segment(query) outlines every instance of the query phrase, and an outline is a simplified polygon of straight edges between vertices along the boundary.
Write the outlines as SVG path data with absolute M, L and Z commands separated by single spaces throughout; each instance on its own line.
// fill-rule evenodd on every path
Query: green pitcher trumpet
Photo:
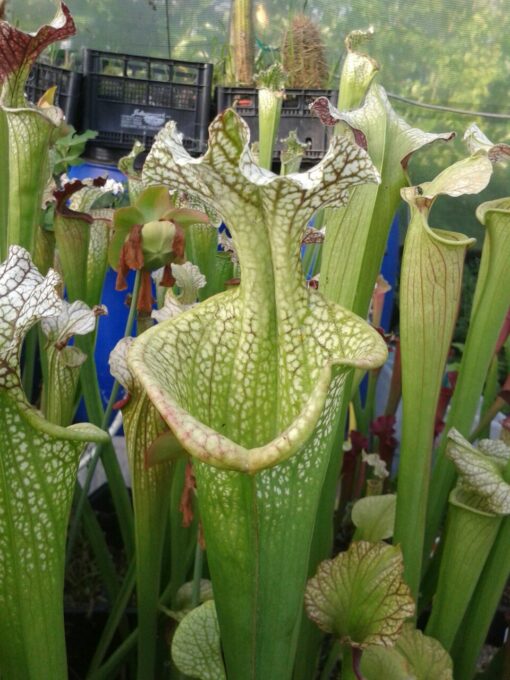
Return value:
M 60 2 L 60 7 L 52 22 L 42 27 L 34 34 L 25 33 L 5 22 L 0 22 L 0 155 L 7 166 L 2 169 L 0 184 L 0 258 L 5 258 L 8 245 L 19 244 L 33 254 L 42 203 L 43 192 L 50 175 L 49 148 L 63 120 L 63 112 L 56 107 L 43 103 L 39 107 L 28 103 L 23 92 L 32 65 L 43 50 L 54 42 L 75 35 L 75 26 L 67 6 Z
M 300 260 L 300 243 L 308 220 L 322 204 L 345 203 L 350 186 L 379 178 L 366 152 L 342 138 L 336 138 L 322 162 L 309 172 L 280 178 L 256 166 L 249 151 L 247 125 L 230 109 L 211 123 L 209 151 L 198 161 L 185 152 L 172 122 L 160 133 L 143 169 L 145 182 L 166 183 L 174 190 L 197 192 L 220 213 L 229 227 L 241 268 L 241 284 L 142 334 L 131 348 L 127 362 L 181 444 L 192 455 L 227 669 L 232 678 L 289 678 L 292 670 L 315 513 L 329 457 L 328 442 L 347 376 L 355 367 L 367 368 L 380 365 L 387 355 L 383 340 L 358 317 L 331 303 L 305 285 Z
M 58 275 L 51 269 L 44 279 L 33 265 L 29 253 L 19 246 L 11 246 L 7 260 L 0 265 L 0 408 L 2 423 L 0 435 L 0 671 L 5 680 L 64 680 L 67 676 L 63 612 L 65 538 L 75 483 L 79 458 L 86 442 L 103 442 L 108 440 L 108 434 L 89 424 L 79 424 L 63 427 L 45 420 L 39 411 L 28 403 L 20 385 L 19 358 L 22 342 L 28 330 L 39 320 L 59 315 L 62 304 L 54 288 L 60 283 Z

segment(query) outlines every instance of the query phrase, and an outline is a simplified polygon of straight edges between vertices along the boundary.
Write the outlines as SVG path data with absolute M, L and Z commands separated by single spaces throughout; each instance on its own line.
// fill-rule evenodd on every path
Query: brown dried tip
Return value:
M 144 264 L 144 260 L 142 248 L 142 229 L 143 225 L 138 224 L 132 228 L 125 242 L 122 247 L 121 254 L 121 260 L 123 256 L 126 264 L 130 269 L 137 270 L 141 269 Z
M 126 393 L 124 397 L 117 401 L 113 404 L 113 410 L 120 410 L 124 408 L 130 401 L 131 399 L 131 395 L 130 393 Z
M 175 235 L 172 244 L 172 249 L 174 254 L 177 261 L 184 259 L 185 249 L 185 234 L 183 229 L 178 224 L 174 223 L 176 228 Z
M 127 289 L 127 282 L 126 278 L 129 271 L 129 268 L 126 263 L 121 250 L 121 253 L 119 263 L 117 270 L 117 276 L 115 286 L 115 290 L 120 291 Z
M 190 462 L 187 462 L 185 470 L 185 474 L 184 485 L 180 500 L 179 509 L 183 516 L 182 524 L 184 528 L 188 528 L 192 523 L 194 518 L 193 503 L 196 487 L 196 481 L 193 472 L 192 466 Z
M 203 525 L 201 521 L 199 521 L 198 530 L 198 535 L 197 537 L 198 543 L 202 551 L 205 551 L 206 549 L 205 535 L 204 534 Z
M 150 315 L 154 300 L 152 294 L 152 280 L 149 272 L 145 271 L 141 273 L 141 283 L 137 306 L 137 311 L 140 313 L 145 313 Z
M 84 220 L 90 224 L 93 222 L 92 216 L 87 213 L 75 211 L 70 209 L 67 204 L 68 199 L 74 194 L 86 186 L 79 180 L 74 180 L 74 181 L 66 183 L 63 188 L 54 192 L 54 196 L 56 200 L 56 210 L 58 214 L 68 218 Z
M 164 287 L 174 287 L 176 280 L 172 273 L 171 266 L 166 264 L 163 270 L 163 276 L 161 280 L 160 285 Z

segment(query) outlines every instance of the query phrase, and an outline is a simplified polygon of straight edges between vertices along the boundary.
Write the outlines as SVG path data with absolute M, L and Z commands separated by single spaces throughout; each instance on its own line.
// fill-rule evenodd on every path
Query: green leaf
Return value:
M 90 226 L 89 239 L 87 258 L 87 275 L 86 290 L 87 294 L 85 300 L 89 306 L 98 305 L 101 300 L 103 287 L 108 265 L 108 250 L 112 237 L 113 232 L 112 225 L 113 211 L 108 209 L 101 210 L 92 210 L 91 214 L 93 221 Z
M 503 475 L 507 464 L 501 456 L 501 451 L 498 446 L 498 455 L 494 457 L 474 448 L 454 428 L 448 434 L 447 455 L 454 463 L 459 473 L 458 483 L 450 495 L 443 550 L 438 581 L 431 614 L 426 631 L 442 643 L 447 650 L 451 649 L 501 525 L 502 516 L 510 513 L 510 485 L 506 483 Z M 485 443 L 484 448 L 489 451 L 493 448 Z
M 119 170 L 125 174 L 128 179 L 129 195 L 131 204 L 133 204 L 138 196 L 143 190 L 143 184 L 141 180 L 141 172 L 136 171 L 134 165 L 137 158 L 144 150 L 144 145 L 138 140 L 134 142 L 133 147 L 129 154 L 121 158 L 118 163 Z
M 284 85 L 287 78 L 280 63 L 275 63 L 266 70 L 256 75 L 255 80 L 257 86 L 259 126 L 258 161 L 260 166 L 267 169 L 271 169 L 272 165 L 274 146 L 279 126 L 283 100 L 285 92 Z
M 391 646 L 396 642 L 405 620 L 414 614 L 414 605 L 409 589 L 402 579 L 403 563 L 400 548 L 380 543 L 373 544 L 365 541 L 353 542 L 347 551 L 338 555 L 335 559 L 325 561 L 320 564 L 317 573 L 308 583 L 305 595 L 305 606 L 308 616 L 323 630 L 334 635 L 343 644 L 364 648 L 374 645 Z
M 71 301 L 87 299 L 87 266 L 90 237 L 90 226 L 94 220 L 89 213 L 75 211 L 66 205 L 68 198 L 82 187 L 81 182 L 76 181 L 67 185 L 60 191 L 56 192 L 57 203 L 54 221 L 54 232 L 68 297 Z
M 366 31 L 358 30 L 351 31 L 345 38 L 346 55 L 344 61 L 340 80 L 338 106 L 342 110 L 351 110 L 360 106 L 371 83 L 379 69 L 378 63 L 368 55 L 359 50 L 364 44 L 372 39 L 374 32 L 371 28 Z
M 51 160 L 52 174 L 56 177 L 68 171 L 69 167 L 77 165 L 83 162 L 80 157 L 84 152 L 87 141 L 96 138 L 98 133 L 89 129 L 82 133 L 77 133 L 73 126 L 68 126 L 69 132 L 66 134 L 58 137 L 51 152 Z
M 391 538 L 393 534 L 395 517 L 396 502 L 397 498 L 395 495 L 388 494 L 377 496 L 369 496 L 361 499 L 356 502 L 352 509 L 351 517 L 354 524 L 357 528 L 356 535 L 356 540 L 362 540 L 374 542 L 386 539 Z
M 159 414 L 142 389 L 127 365 L 127 354 L 134 338 L 126 337 L 119 341 L 110 355 L 109 365 L 112 374 L 128 391 L 131 399 L 123 406 L 122 411 L 132 490 L 135 522 L 136 566 L 136 583 L 138 614 L 138 653 L 137 658 L 138 678 L 152 678 L 155 674 L 158 612 L 160 591 L 159 587 L 163 546 L 170 500 L 169 491 L 174 470 L 174 458 L 162 457 L 158 464 L 148 465 L 147 457 L 150 450 L 164 433 L 166 427 Z M 176 438 L 171 438 L 173 447 Z
M 504 198 L 484 203 L 477 208 L 477 218 L 487 227 L 467 337 L 455 390 L 447 416 L 444 434 L 438 449 L 430 487 L 432 491 L 428 508 L 426 544 L 427 552 L 438 533 L 445 511 L 450 491 L 455 481 L 455 467 L 446 456 L 447 433 L 453 426 L 464 436 L 468 436 L 479 405 L 479 401 L 500 331 L 510 304 L 510 270 L 508 263 L 510 256 L 510 198 Z
M 461 234 L 431 228 L 428 223 L 429 212 L 437 196 L 443 193 L 455 196 L 465 193 L 476 193 L 486 186 L 492 174 L 492 165 L 486 156 L 470 157 L 452 165 L 431 181 L 418 187 L 403 188 L 401 194 L 411 207 L 411 219 L 405 241 L 400 284 L 400 323 L 402 370 L 402 401 L 405 414 L 402 431 L 395 530 L 395 541 L 401 544 L 404 556 L 406 582 L 410 585 L 414 597 L 418 596 L 424 550 L 426 516 L 437 404 L 459 307 L 462 287 L 462 274 L 466 250 L 475 241 Z
M 225 282 L 232 278 L 234 274 L 234 269 L 231 258 L 228 253 L 218 251 L 218 232 L 216 228 L 206 224 L 194 224 L 188 228 L 186 242 L 186 254 L 189 260 L 197 266 L 206 278 L 206 286 L 199 290 L 199 300 L 202 301 L 220 292 L 225 292 Z
M 374 164 L 382 174 L 381 185 L 359 187 L 353 191 L 348 205 L 340 210 L 326 212 L 326 236 L 323 248 L 321 275 L 321 289 L 325 295 L 361 315 L 366 317 L 376 278 L 379 272 L 390 227 L 400 199 L 400 189 L 407 184 L 406 169 L 410 156 L 419 149 L 438 140 L 446 141 L 454 137 L 453 133 L 427 133 L 410 126 L 392 109 L 385 91 L 380 85 L 372 84 L 362 107 L 354 111 L 339 111 L 324 98 L 317 99 L 312 108 L 327 125 L 343 122 L 345 131 L 354 135 L 355 140 L 367 149 Z
M 108 439 L 108 434 L 91 425 L 81 424 L 64 428 L 46 421 L 27 401 L 20 387 L 19 358 L 21 343 L 28 330 L 39 320 L 60 313 L 62 304 L 54 289 L 61 281 L 52 269 L 45 278 L 36 270 L 27 251 L 17 246 L 11 246 L 7 260 L 0 265 L 0 481 L 0 672 L 7 678 L 49 677 L 64 680 L 67 676 L 63 615 L 63 588 L 65 537 L 75 482 L 79 457 L 86 442 L 100 442 Z M 44 676 L 41 670 L 41 659 L 44 659 Z M 44 612 L 44 616 L 34 616 L 34 612 Z
M 221 653 L 220 635 L 214 600 L 210 600 L 189 612 L 180 623 L 174 635 L 172 643 L 172 658 L 178 669 L 191 678 L 195 678 L 199 680 L 226 680 L 226 676 Z
M 281 175 L 287 175 L 299 171 L 303 156 L 307 148 L 306 144 L 299 141 L 296 130 L 291 130 L 286 138 L 282 140 L 282 148 L 280 156 L 281 164 Z
M 396 650 L 405 658 L 414 674 L 415 680 L 453 680 L 453 665 L 450 656 L 440 643 L 432 637 L 424 635 L 421 631 L 416 629 L 410 624 L 405 624 L 402 634 L 396 642 Z
M 383 363 L 387 351 L 381 338 L 360 319 L 324 299 L 305 285 L 300 259 L 300 244 L 309 219 L 323 203 L 344 203 L 349 185 L 378 179 L 366 152 L 343 139 L 336 140 L 321 163 L 309 172 L 282 178 L 258 167 L 250 156 L 247 126 L 232 110 L 220 115 L 211 125 L 209 150 L 202 159 L 189 158 L 172 123 L 159 134 L 144 167 L 145 182 L 166 183 L 175 190 L 198 193 L 222 215 L 231 232 L 241 268 L 241 285 L 210 299 L 140 335 L 129 352 L 128 363 L 173 432 L 194 459 L 194 470 L 228 673 L 242 678 L 287 678 L 293 664 L 314 517 L 328 463 L 328 446 L 346 378 L 355 366 L 367 367 Z
M 63 114 L 56 108 L 41 110 L 34 108 L 20 108 L 14 109 L 3 107 L 0 103 L 0 127 L 5 131 L 5 135 L 0 135 L 2 145 L 0 156 L 7 161 L 7 166 L 4 170 L 0 190 L 4 195 L 0 201 L 7 203 L 6 223 L 0 225 L 2 249 L 1 257 L 5 257 L 7 246 L 17 243 L 33 253 L 35 246 L 35 235 L 39 223 L 43 192 L 50 175 L 49 150 L 53 134 L 63 120 Z
M 401 635 L 393 648 L 370 647 L 364 651 L 361 663 L 361 670 L 366 680 L 453 680 L 453 666 L 451 658 L 438 641 L 431 637 L 425 635 L 410 624 L 405 624 Z
M 395 647 L 386 648 L 378 646 L 371 646 L 364 650 L 361 662 L 361 670 L 364 680 L 417 680 L 405 658 L 399 653 Z
M 192 606 L 193 582 L 190 581 L 182 585 L 179 589 L 176 596 L 176 606 L 180 609 L 190 609 Z M 200 588 L 200 604 L 213 599 L 213 594 L 212 585 L 210 581 L 206 579 L 201 579 Z

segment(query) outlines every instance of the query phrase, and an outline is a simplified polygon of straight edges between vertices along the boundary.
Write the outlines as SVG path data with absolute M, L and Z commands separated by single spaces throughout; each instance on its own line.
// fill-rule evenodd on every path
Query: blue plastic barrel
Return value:
M 398 212 L 394 218 L 390 231 L 384 257 L 381 268 L 381 273 L 391 286 L 391 290 L 385 295 L 381 324 L 385 331 L 390 331 L 390 327 L 395 299 L 395 288 L 397 281 L 399 265 L 399 251 L 400 241 Z

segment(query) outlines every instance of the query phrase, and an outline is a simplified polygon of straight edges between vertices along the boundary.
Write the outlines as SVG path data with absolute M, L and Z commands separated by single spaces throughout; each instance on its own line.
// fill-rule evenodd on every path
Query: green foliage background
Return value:
M 343 51 L 343 38 L 352 29 L 374 26 L 376 33 L 369 51 L 382 65 L 380 80 L 389 92 L 423 102 L 476 111 L 510 114 L 508 93 L 510 89 L 510 0 L 431 0 L 424 2 L 397 0 L 289 0 L 266 0 L 260 3 L 254 0 L 257 46 L 267 62 L 271 60 L 281 43 L 284 32 L 292 15 L 305 10 L 320 26 L 330 66 L 332 88 L 337 85 Z M 220 64 L 227 53 L 230 0 L 77 0 L 67 0 L 78 26 L 78 35 L 65 47 L 73 52 L 78 65 L 82 46 L 134 54 L 194 60 L 207 60 Z M 475 121 L 494 142 L 510 141 L 510 121 L 432 111 L 394 101 L 394 108 L 413 125 L 432 131 L 456 130 L 458 136 L 453 144 L 438 145 L 417 155 L 410 166 L 413 182 L 429 180 L 444 167 L 466 154 L 461 135 L 469 123 Z M 436 226 L 453 228 L 477 237 L 479 248 L 482 232 L 474 216 L 474 209 L 481 201 L 509 194 L 505 168 L 498 168 L 488 190 L 471 199 L 438 199 L 430 221 Z M 52 0 L 7 0 L 8 19 L 31 31 L 53 14 L 55 4 Z

